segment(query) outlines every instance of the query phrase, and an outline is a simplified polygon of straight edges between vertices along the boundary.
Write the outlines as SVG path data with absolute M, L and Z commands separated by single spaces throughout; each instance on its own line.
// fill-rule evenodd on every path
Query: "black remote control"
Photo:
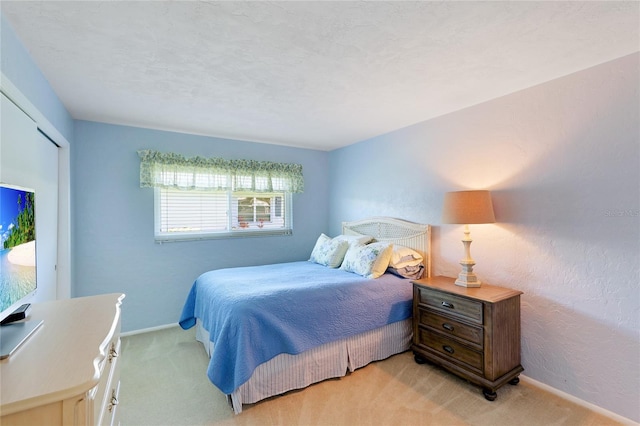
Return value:
M 22 305 L 0 322 L 0 325 L 8 324 L 17 321 L 21 320 L 25 318 L 30 307 L 30 302 Z

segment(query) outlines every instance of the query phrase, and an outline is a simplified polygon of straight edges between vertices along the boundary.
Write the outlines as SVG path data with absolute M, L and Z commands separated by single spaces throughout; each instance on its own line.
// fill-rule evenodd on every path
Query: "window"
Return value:
M 161 241 L 169 240 L 211 238 L 235 236 L 292 234 L 292 194 L 303 192 L 304 182 L 301 165 L 250 160 L 231 160 L 198 157 L 186 158 L 176 153 L 164 153 L 143 149 L 137 153 L 141 158 L 140 172 L 140 186 L 155 188 L 155 239 Z
M 160 241 L 238 236 L 291 234 L 291 194 L 284 192 L 273 192 L 269 193 L 192 190 L 188 191 L 170 188 L 155 188 L 155 238 Z

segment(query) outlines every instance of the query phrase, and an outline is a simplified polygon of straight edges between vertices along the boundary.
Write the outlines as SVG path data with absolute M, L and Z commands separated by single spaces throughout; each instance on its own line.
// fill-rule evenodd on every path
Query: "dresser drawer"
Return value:
M 442 315 L 434 311 L 429 310 L 419 309 L 419 324 L 432 328 L 447 336 L 452 336 L 465 341 L 479 350 L 483 349 L 483 328 L 478 326 L 473 326 L 459 322 L 449 316 Z
M 104 411 L 102 420 L 101 425 L 108 426 L 119 425 L 119 410 L 118 408 L 119 400 L 120 382 L 119 367 L 117 367 L 113 377 L 112 382 L 108 396 L 107 404 Z
M 107 346 L 107 353 L 100 366 L 100 381 L 96 387 L 92 390 L 93 406 L 93 424 L 98 425 L 111 424 L 111 410 L 109 409 L 115 390 L 118 389 L 120 380 L 120 362 L 119 364 L 121 346 L 120 333 L 120 319 L 118 318 L 116 325 L 116 332 Z
M 454 295 L 431 289 L 419 287 L 418 289 L 419 297 L 418 302 L 441 312 L 445 312 L 452 315 L 457 316 L 477 324 L 483 324 L 483 306 L 482 302 L 468 299 Z
M 454 340 L 424 328 L 420 328 L 419 331 L 418 345 L 428 348 L 429 350 L 437 352 L 442 358 L 445 358 L 465 368 L 482 374 L 483 370 L 483 356 L 482 352 L 476 351 L 463 345 L 458 343 Z
M 94 411 L 93 418 L 95 424 L 99 425 L 106 424 L 110 424 L 107 418 L 109 415 L 108 407 L 111 402 L 113 394 L 119 382 L 119 356 L 121 343 L 119 336 L 115 336 L 113 340 L 110 342 L 108 352 L 106 357 L 103 361 L 103 365 L 101 371 L 101 377 L 100 382 L 96 388 L 95 398 L 93 407 Z

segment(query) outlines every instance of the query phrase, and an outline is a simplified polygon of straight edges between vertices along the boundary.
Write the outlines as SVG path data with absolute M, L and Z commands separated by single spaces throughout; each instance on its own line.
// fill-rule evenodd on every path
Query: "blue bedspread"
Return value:
M 216 270 L 202 274 L 194 283 L 186 301 L 179 323 L 183 329 L 191 328 L 199 318 L 215 346 L 207 373 L 211 381 L 225 394 L 229 394 L 249 379 L 257 366 L 282 353 L 297 354 L 320 345 L 409 318 L 412 307 L 412 287 L 410 281 L 387 273 L 375 280 L 367 279 L 352 273 L 330 268 L 307 261 Z

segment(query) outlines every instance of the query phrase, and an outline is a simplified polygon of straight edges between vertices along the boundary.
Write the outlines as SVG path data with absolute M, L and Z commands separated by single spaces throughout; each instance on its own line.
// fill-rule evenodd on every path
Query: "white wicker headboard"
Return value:
M 427 224 L 420 224 L 390 217 L 374 217 L 357 221 L 347 222 L 342 222 L 342 233 L 346 235 L 367 235 L 372 236 L 378 241 L 390 242 L 396 244 L 412 248 L 422 254 L 425 260 L 426 276 L 430 277 L 432 272 L 431 263 L 431 226 Z

